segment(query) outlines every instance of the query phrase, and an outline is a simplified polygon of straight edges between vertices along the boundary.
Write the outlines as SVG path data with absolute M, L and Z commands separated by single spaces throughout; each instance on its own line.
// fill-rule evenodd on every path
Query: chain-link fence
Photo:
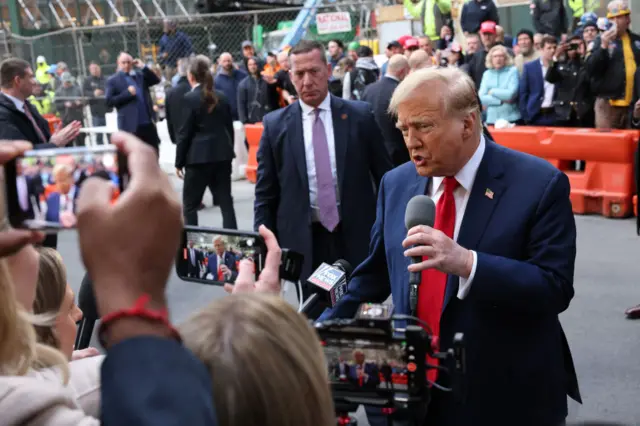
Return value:
M 86 75 L 88 65 L 94 61 L 101 65 L 105 74 L 112 74 L 116 69 L 116 59 L 119 52 L 126 51 L 146 62 L 162 63 L 174 57 L 183 57 L 188 53 L 203 54 L 213 59 L 225 52 L 230 52 L 237 59 L 241 59 L 241 45 L 244 40 L 251 40 L 260 54 L 279 49 L 286 35 L 292 31 L 293 25 L 300 12 L 309 12 L 304 38 L 327 42 L 331 39 L 339 39 L 346 43 L 357 39 L 376 38 L 371 24 L 376 2 L 365 0 L 357 3 L 338 3 L 313 9 L 293 8 L 172 17 L 177 26 L 178 35 L 169 38 L 163 51 L 164 18 L 139 19 L 133 22 L 93 27 L 80 27 L 68 28 L 32 37 L 23 37 L 10 34 L 5 41 L 10 55 L 20 57 L 35 65 L 37 56 L 44 55 L 50 65 L 61 61 L 67 63 L 72 74 L 78 76 Z M 329 13 L 334 15 L 324 15 L 325 20 L 315 18 L 319 15 Z

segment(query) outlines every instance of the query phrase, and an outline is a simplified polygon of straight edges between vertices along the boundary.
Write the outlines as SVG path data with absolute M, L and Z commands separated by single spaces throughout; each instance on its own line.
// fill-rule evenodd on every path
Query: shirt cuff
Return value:
M 640 126 L 640 119 L 632 118 L 631 123 L 634 127 L 639 128 Z
M 472 269 L 470 274 L 468 278 L 459 277 L 459 287 L 457 295 L 458 299 L 464 300 L 469 292 L 476 272 L 477 266 L 477 254 L 475 251 L 471 251 L 473 258 Z

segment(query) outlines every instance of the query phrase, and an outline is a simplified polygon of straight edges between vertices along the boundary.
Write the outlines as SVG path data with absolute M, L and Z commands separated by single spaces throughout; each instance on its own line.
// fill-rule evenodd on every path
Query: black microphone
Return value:
M 76 338 L 75 349 L 78 350 L 88 348 L 90 343 L 96 321 L 100 318 L 97 309 L 93 288 L 93 284 L 87 273 L 85 274 L 78 295 L 78 307 L 83 311 L 83 317 L 79 324 Z
M 435 215 L 435 205 L 432 199 L 425 195 L 416 195 L 408 202 L 405 213 L 405 225 L 408 230 L 419 225 L 425 225 L 430 227 L 434 227 Z M 412 315 L 416 316 L 417 307 L 418 287 L 421 281 L 421 272 L 411 272 L 409 280 L 410 290 L 410 306 Z M 412 256 L 412 263 L 415 264 L 422 262 L 421 256 Z
M 346 292 L 347 286 L 347 282 L 350 277 L 353 270 L 352 266 L 346 261 L 341 259 L 336 261 L 333 265 L 322 263 L 311 275 L 307 280 L 309 287 L 313 293 L 304 303 L 301 312 L 311 319 L 315 319 L 328 307 L 334 307 Z

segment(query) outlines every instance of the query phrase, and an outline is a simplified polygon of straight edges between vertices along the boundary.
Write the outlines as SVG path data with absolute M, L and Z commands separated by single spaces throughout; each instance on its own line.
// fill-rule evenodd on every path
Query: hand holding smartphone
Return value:
M 226 283 L 233 284 L 238 276 L 240 260 L 248 259 L 253 262 L 255 269 L 255 277 L 258 278 L 264 266 L 267 250 L 265 242 L 261 235 L 256 232 L 185 226 L 182 237 L 182 242 L 176 258 L 176 271 L 179 278 L 183 280 L 218 286 L 222 286 Z
M 61 148 L 28 151 L 5 165 L 5 178 L 9 221 L 13 227 L 53 231 L 76 228 L 75 205 L 82 184 L 87 178 L 92 176 L 111 181 L 113 188 L 113 202 L 117 199 L 128 183 L 128 173 L 125 156 L 118 152 L 116 146 L 108 145 L 91 148 L 86 147 L 70 148 Z

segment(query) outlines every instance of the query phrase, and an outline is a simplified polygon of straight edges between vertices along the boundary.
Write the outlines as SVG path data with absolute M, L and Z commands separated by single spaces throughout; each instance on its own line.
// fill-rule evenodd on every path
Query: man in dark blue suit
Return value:
M 541 56 L 539 60 L 532 61 L 524 65 L 519 87 L 519 108 L 522 116 L 526 123 L 531 125 L 550 126 L 554 125 L 557 120 L 553 104 L 555 92 L 555 86 L 546 80 L 546 74 L 553 64 L 557 41 L 553 36 L 547 35 L 542 38 Z
M 208 256 L 207 267 L 207 274 L 212 274 L 214 280 L 215 280 L 233 283 L 237 277 L 236 256 L 232 253 L 225 250 L 226 249 L 225 244 L 221 237 L 216 237 L 214 240 L 214 253 Z
M 117 109 L 119 130 L 125 131 L 135 135 L 158 151 L 160 142 L 154 122 L 155 116 L 152 108 L 153 104 L 149 92 L 150 87 L 160 83 L 160 79 L 139 59 L 134 60 L 129 54 L 122 52 L 118 57 L 118 67 L 119 71 L 109 78 L 106 83 L 106 102 L 108 107 Z M 134 65 L 138 70 L 133 70 Z
M 200 278 L 201 276 L 200 269 L 204 256 L 201 250 L 194 248 L 194 241 L 189 241 L 187 249 L 187 276 L 193 278 Z
M 362 302 L 383 302 L 391 292 L 397 313 L 409 314 L 409 271 L 423 273 L 418 293 L 417 317 L 434 318 L 442 351 L 451 348 L 454 333 L 464 332 L 467 368 L 462 384 L 465 391 L 461 401 L 433 387 L 426 424 L 439 426 L 506 425 L 533 426 L 562 424 L 567 414 L 567 394 L 580 402 L 580 396 L 570 351 L 558 317 L 568 306 L 574 294 L 573 281 L 576 250 L 576 229 L 569 198 L 570 188 L 567 177 L 544 160 L 504 148 L 486 139 L 482 133 L 481 112 L 473 82 L 457 68 L 430 68 L 413 73 L 398 86 L 391 102 L 413 160 L 386 174 L 379 190 L 376 221 L 372 229 L 369 256 L 354 272 L 347 293 L 332 311 L 328 311 L 320 318 L 352 317 Z M 435 227 L 417 226 L 407 230 L 404 223 L 405 208 L 410 199 L 418 195 L 429 195 L 437 205 Z M 443 386 L 452 386 L 449 375 L 439 371 L 436 381 Z M 419 256 L 423 262 L 411 265 L 410 256 Z M 445 362 L 444 367 L 453 368 L 452 362 Z
M 317 42 L 303 41 L 290 51 L 292 80 L 301 100 L 267 115 L 263 119 L 264 128 L 257 157 L 258 163 L 254 210 L 254 223 L 256 230 L 262 223 L 274 232 L 283 246 L 303 254 L 305 259 L 301 276 L 303 282 L 320 263 L 344 259 L 356 265 L 366 258 L 370 230 L 375 218 L 375 195 L 381 178 L 392 166 L 379 130 L 369 105 L 365 103 L 348 101 L 329 95 L 328 88 L 329 74 L 323 46 Z

